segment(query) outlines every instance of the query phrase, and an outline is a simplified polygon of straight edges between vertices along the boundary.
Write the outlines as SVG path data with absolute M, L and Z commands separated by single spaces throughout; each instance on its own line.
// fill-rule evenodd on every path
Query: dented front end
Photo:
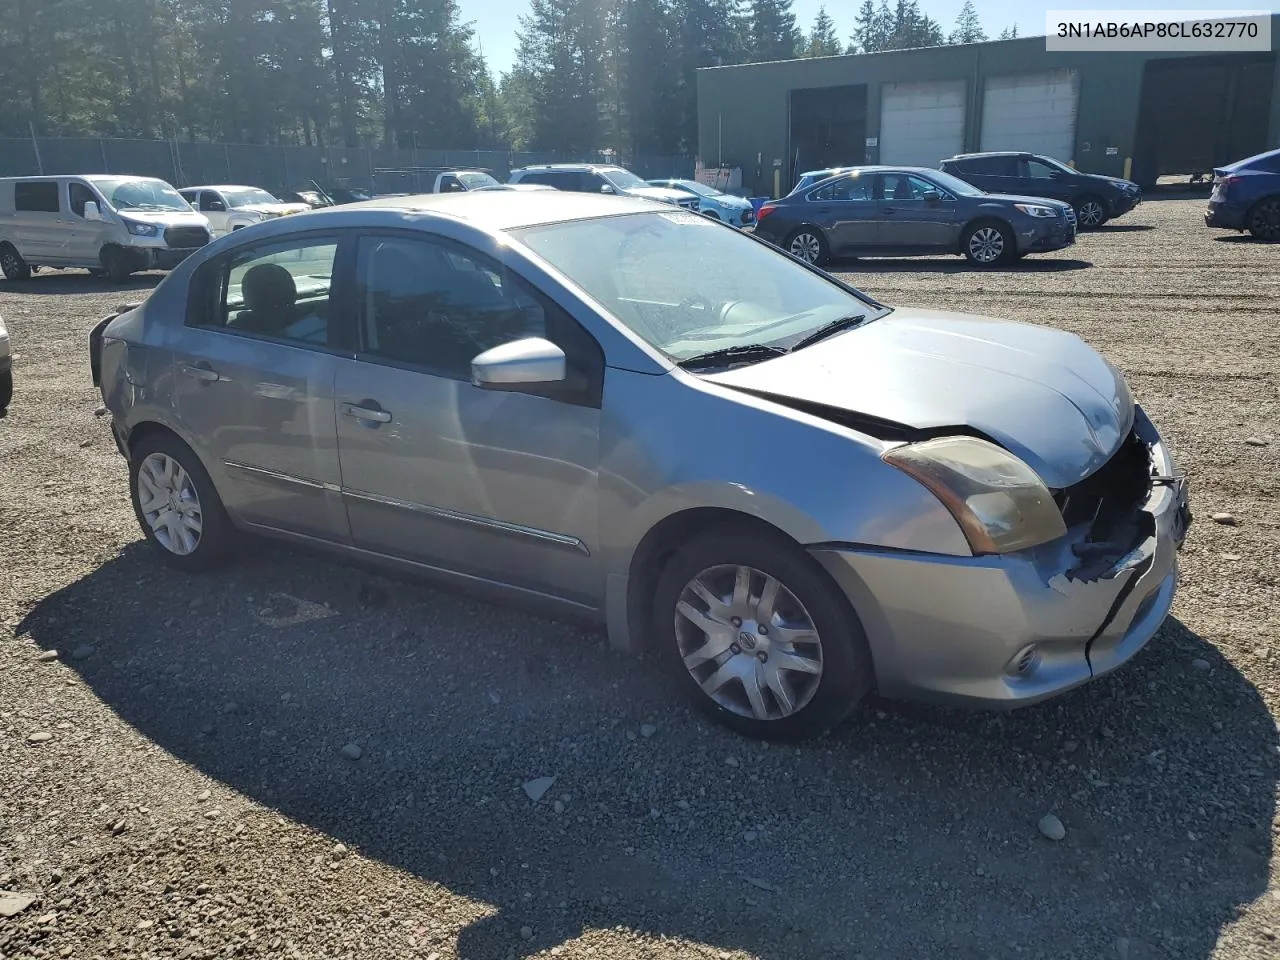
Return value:
M 889 696 L 914 696 L 992 706 L 1020 706 L 1046 699 L 1118 667 L 1139 651 L 1156 632 L 1171 607 L 1177 580 L 1177 557 L 1190 523 L 1186 481 L 1147 416 L 1138 408 L 1131 434 L 1107 462 L 1083 481 L 1054 492 L 1068 530 L 1067 536 L 1029 551 L 1000 556 L 958 558 L 850 547 L 814 550 L 814 555 L 850 595 L 871 642 L 879 688 Z

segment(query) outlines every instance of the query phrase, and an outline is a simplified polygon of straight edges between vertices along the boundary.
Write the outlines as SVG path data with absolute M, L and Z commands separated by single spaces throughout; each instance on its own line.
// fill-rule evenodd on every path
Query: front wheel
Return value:
M 1247 220 L 1248 230 L 1254 239 L 1263 242 L 1280 242 L 1280 197 L 1274 197 L 1263 200 L 1251 210 Z
M 1076 216 L 1079 227 L 1083 229 L 1094 229 L 1103 225 L 1108 218 L 1105 204 L 1099 199 L 1095 197 L 1085 197 L 1078 200 L 1075 205 Z
M 13 245 L 7 243 L 0 247 L 0 269 L 8 281 L 25 281 L 31 279 L 32 269 Z
M 7 370 L 0 374 L 0 417 L 6 413 L 12 399 L 13 391 L 13 381 L 12 370 Z
M 786 239 L 786 249 L 794 256 L 810 264 L 817 266 L 825 262 L 828 256 L 828 249 L 826 241 L 821 232 L 814 228 L 806 227 L 795 231 Z
M 677 552 L 661 574 L 655 596 L 655 636 L 663 661 L 695 705 L 720 723 L 746 735 L 764 739 L 797 740 L 824 733 L 839 724 L 872 687 L 872 663 L 865 635 L 847 600 L 816 561 L 788 539 L 767 532 L 727 529 L 698 536 Z
M 100 257 L 104 273 L 113 283 L 122 284 L 126 282 L 134 271 L 127 255 L 123 250 L 113 246 L 106 246 L 101 250 Z
M 177 568 L 192 572 L 209 569 L 227 558 L 234 541 L 234 529 L 211 479 L 194 452 L 175 435 L 157 432 L 140 440 L 130 457 L 130 492 L 137 519 L 145 535 L 158 549 L 166 561 Z
M 967 229 L 962 240 L 962 252 L 969 261 L 979 266 L 988 267 L 1010 262 L 1017 257 L 1016 241 L 1012 232 L 1006 225 L 992 221 L 975 224 Z

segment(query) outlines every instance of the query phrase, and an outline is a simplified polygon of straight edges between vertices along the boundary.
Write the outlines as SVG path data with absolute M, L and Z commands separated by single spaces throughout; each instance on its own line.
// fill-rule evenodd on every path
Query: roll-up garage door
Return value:
M 988 77 L 985 83 L 980 141 L 982 151 L 1022 151 L 1050 156 L 1064 162 L 1073 161 L 1079 88 L 1078 71 L 1069 69 L 1048 72 Z
M 892 83 L 883 85 L 880 127 L 880 157 L 882 163 L 936 168 L 940 161 L 962 151 L 964 142 L 966 89 L 964 80 L 954 81 Z

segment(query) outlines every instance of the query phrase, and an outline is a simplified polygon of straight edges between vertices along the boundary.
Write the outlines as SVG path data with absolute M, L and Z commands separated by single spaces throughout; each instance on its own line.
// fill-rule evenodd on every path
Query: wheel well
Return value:
M 1263 204 L 1270 201 L 1280 200 L 1280 194 L 1272 194 L 1270 195 L 1265 195 L 1252 203 L 1246 212 L 1245 217 L 1245 225 L 1248 226 L 1248 221 L 1256 210 Z
M 634 551 L 628 575 L 627 604 L 627 618 L 628 630 L 637 649 L 643 650 L 653 639 L 655 631 L 651 629 L 652 603 L 662 569 L 673 554 L 687 542 L 716 528 L 741 527 L 755 528 L 774 536 L 788 536 L 782 530 L 759 518 L 729 509 L 705 507 L 681 511 L 664 518 L 646 533 Z
M 128 449 L 131 457 L 136 447 L 144 438 L 160 434 L 167 434 L 172 436 L 185 444 L 177 433 L 168 427 L 153 421 L 143 421 L 133 427 L 130 431 L 127 443 Z

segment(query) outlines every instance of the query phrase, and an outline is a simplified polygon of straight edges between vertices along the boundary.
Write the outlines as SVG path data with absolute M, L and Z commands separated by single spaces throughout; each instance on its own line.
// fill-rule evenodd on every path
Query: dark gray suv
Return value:
M 759 211 L 755 234 L 815 265 L 832 258 L 878 255 L 895 256 L 961 254 L 978 266 L 990 266 L 1010 262 L 1030 253 L 1058 250 L 1075 243 L 1076 221 L 1071 205 L 1052 200 L 987 193 L 951 175 L 926 168 L 871 166 L 854 168 L 784 198 L 766 203 Z

